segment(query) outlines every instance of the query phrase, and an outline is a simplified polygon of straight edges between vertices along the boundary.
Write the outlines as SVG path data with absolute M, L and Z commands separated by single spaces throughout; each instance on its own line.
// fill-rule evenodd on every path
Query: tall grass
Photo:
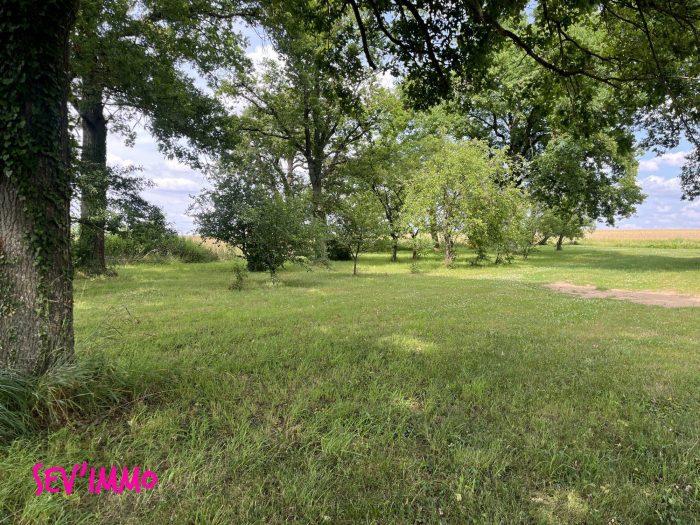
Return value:
M 227 258 L 223 248 L 215 248 L 215 244 L 195 238 L 183 236 L 174 236 L 166 237 L 155 245 L 145 246 L 132 239 L 124 238 L 114 235 L 108 235 L 105 240 L 105 255 L 112 264 L 119 264 L 141 262 L 167 262 L 174 259 L 187 263 L 193 263 L 212 262 L 220 259 Z
M 124 403 L 134 398 L 138 389 L 125 370 L 121 369 L 99 357 L 88 357 L 75 362 L 65 363 L 55 366 L 42 376 L 26 376 L 11 370 L 0 370 L 0 442 L 6 442 L 44 430 L 57 428 L 71 422 L 103 417 Z

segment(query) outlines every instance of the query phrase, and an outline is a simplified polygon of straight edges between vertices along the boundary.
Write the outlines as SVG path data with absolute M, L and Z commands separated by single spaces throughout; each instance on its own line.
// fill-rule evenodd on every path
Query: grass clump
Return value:
M 69 423 L 103 417 L 121 404 L 134 398 L 136 391 L 126 372 L 102 358 L 90 357 L 74 362 L 59 364 L 40 376 L 26 376 L 11 370 L 0 370 L 0 442 L 7 442 L 17 438 L 45 430 L 54 430 Z
M 185 263 L 199 263 L 212 262 L 219 259 L 218 255 L 212 251 L 205 245 L 190 238 L 176 236 L 167 241 L 164 246 L 166 254 L 176 258 Z

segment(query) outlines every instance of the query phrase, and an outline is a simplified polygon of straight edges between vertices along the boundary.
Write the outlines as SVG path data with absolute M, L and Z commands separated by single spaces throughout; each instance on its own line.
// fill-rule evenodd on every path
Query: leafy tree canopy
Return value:
M 446 2 L 437 0 L 349 0 L 361 34 L 371 38 L 361 38 L 369 63 L 378 64 L 381 58 L 407 80 L 407 90 L 417 106 L 428 106 L 451 94 L 454 82 L 478 86 L 504 44 L 508 43 L 522 50 L 539 67 L 565 80 L 569 89 L 576 94 L 598 89 L 611 90 L 607 113 L 623 122 L 632 122 L 647 132 L 641 146 L 659 151 L 677 146 L 684 136 L 696 147 L 682 171 L 681 180 L 686 198 L 692 198 L 700 194 L 700 153 L 697 148 L 700 142 L 700 46 L 700 1 L 682 0 L 671 2 L 629 2 L 625 0 L 581 1 L 529 1 Z M 382 57 L 371 44 L 375 34 L 383 38 L 389 54 Z M 584 96 L 578 109 L 587 110 L 588 97 Z

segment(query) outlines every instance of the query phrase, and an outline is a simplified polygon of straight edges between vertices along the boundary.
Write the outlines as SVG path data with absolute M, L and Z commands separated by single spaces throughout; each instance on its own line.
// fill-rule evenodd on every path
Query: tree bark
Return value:
M 564 237 L 564 235 L 560 235 L 558 238 L 556 245 L 556 249 L 557 251 L 561 251 Z
M 454 263 L 455 256 L 454 251 L 454 242 L 450 233 L 447 230 L 443 231 L 445 254 L 445 265 L 449 267 Z
M 398 236 L 394 233 L 393 232 L 391 236 L 392 238 L 392 249 L 391 262 L 396 263 L 398 260 L 397 254 L 398 250 Z
M 323 200 L 322 186 L 323 180 L 323 159 L 316 157 L 307 160 L 309 172 L 309 177 L 312 188 L 312 200 L 314 212 L 314 216 L 324 225 L 326 225 L 326 217 Z M 315 249 L 315 258 L 324 262 L 328 258 L 326 237 L 324 235 L 318 242 Z
M 103 110 L 102 89 L 98 84 L 86 78 L 83 82 L 83 88 L 80 112 L 82 124 L 81 181 L 81 214 L 78 244 L 78 266 L 93 274 L 106 274 L 105 247 L 105 232 L 107 208 L 107 193 L 109 184 L 106 159 L 107 139 L 107 126 Z
M 432 211 L 430 214 L 430 234 L 434 244 L 434 250 L 440 250 L 440 245 L 438 231 L 438 227 Z
M 70 200 L 71 196 L 67 107 L 68 79 L 68 38 L 77 7 L 76 0 L 58 0 L 51 2 L 32 2 L 25 0 L 4 0 L 1 24 L 3 32 L 9 24 L 12 37 L 0 52 L 0 72 L 1 78 L 0 99 L 3 114 L 12 117 L 5 121 L 19 136 L 18 143 L 8 145 L 7 140 L 0 142 L 0 155 L 3 164 L 0 176 L 0 367 L 32 374 L 42 373 L 55 363 L 73 357 L 72 272 L 70 249 Z
M 359 253 L 361 249 L 361 245 L 362 244 L 358 243 L 355 248 L 355 249 L 353 253 L 353 275 L 356 276 L 357 274 L 357 263 L 359 255 Z

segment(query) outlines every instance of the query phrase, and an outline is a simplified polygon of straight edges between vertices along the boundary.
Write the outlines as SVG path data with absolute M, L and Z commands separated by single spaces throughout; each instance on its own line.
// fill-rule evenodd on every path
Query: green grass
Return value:
M 76 281 L 76 334 L 80 356 L 101 354 L 136 377 L 151 395 L 141 397 L 106 420 L 80 421 L 34 438 L 23 438 L 0 450 L 0 520 L 34 523 L 279 523 L 290 521 L 314 523 L 614 523 L 694 523 L 700 514 L 700 310 L 668 309 L 612 300 L 591 300 L 550 292 L 540 284 L 562 280 L 611 288 L 668 289 L 700 294 L 700 251 L 566 246 L 562 253 L 547 248 L 509 266 L 442 268 L 437 257 L 421 261 L 413 274 L 406 251 L 394 266 L 383 253 L 361 258 L 358 278 L 351 277 L 351 263 L 334 263 L 331 271 L 294 269 L 281 274 L 282 284 L 271 288 L 265 275 L 252 275 L 241 292 L 229 290 L 232 263 L 141 265 L 119 268 L 119 277 Z M 86 461 L 93 465 L 144 466 L 159 474 L 157 489 L 139 494 L 94 495 L 79 487 L 69 499 L 60 494 L 33 496 L 32 464 L 71 466 Z

